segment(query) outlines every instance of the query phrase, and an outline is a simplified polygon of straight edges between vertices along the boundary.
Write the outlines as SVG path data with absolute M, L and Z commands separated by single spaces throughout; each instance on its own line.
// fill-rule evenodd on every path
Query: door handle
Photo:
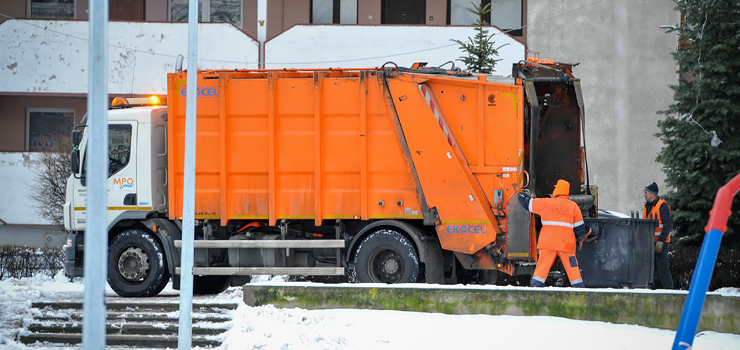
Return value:
M 123 202 L 124 205 L 136 205 L 136 194 L 134 193 L 130 193 L 125 196 Z

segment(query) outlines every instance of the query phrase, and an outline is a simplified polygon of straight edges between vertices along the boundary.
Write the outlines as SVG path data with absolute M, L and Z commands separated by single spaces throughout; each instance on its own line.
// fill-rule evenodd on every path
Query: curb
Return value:
M 319 285 L 293 286 L 273 285 L 248 285 L 244 286 L 243 298 L 246 304 L 252 306 L 271 304 L 280 308 L 327 309 L 343 308 L 427 312 L 450 314 L 469 314 L 531 316 L 554 316 L 577 320 L 598 321 L 625 324 L 632 324 L 654 328 L 676 330 L 680 319 L 686 297 L 686 292 L 628 292 L 606 289 L 597 290 L 548 288 L 542 289 L 520 288 L 511 289 L 455 288 L 443 288 L 410 286 L 406 287 L 378 285 L 369 286 L 347 285 L 330 287 Z M 708 293 L 697 332 L 708 330 L 725 333 L 740 334 L 740 298 Z

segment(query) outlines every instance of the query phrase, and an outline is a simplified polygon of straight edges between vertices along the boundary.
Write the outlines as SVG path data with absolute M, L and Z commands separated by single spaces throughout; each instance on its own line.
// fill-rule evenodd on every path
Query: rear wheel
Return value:
M 108 273 L 108 282 L 111 287 L 118 295 L 126 297 L 148 297 L 157 295 L 165 287 L 169 280 L 169 275 L 163 249 L 160 244 L 152 235 L 145 231 L 136 229 L 132 229 L 115 236 L 109 246 Z
M 371 234 L 360 243 L 355 254 L 354 265 L 354 281 L 364 283 L 413 283 L 418 281 L 420 268 L 417 251 L 409 239 L 399 232 L 389 229 L 384 229 Z

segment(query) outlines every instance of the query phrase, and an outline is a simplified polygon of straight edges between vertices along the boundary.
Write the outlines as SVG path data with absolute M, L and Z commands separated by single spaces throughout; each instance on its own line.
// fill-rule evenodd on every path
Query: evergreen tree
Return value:
M 507 44 L 494 48 L 495 43 L 492 39 L 494 34 L 488 34 L 488 30 L 483 27 L 489 25 L 482 17 L 491 12 L 490 3 L 485 5 L 476 5 L 471 1 L 472 8 L 467 9 L 479 17 L 472 25 L 476 26 L 475 30 L 476 34 L 474 38 L 469 38 L 467 43 L 460 40 L 450 39 L 460 45 L 461 50 L 469 54 L 466 56 L 461 56 L 459 60 L 465 64 L 468 70 L 475 72 L 490 74 L 494 70 L 496 63 L 502 59 L 494 59 L 494 56 L 498 56 L 498 50 Z
M 697 245 L 701 242 L 717 190 L 740 172 L 740 45 L 740 0 L 674 0 L 684 19 L 683 23 L 668 29 L 679 31 L 681 47 L 672 54 L 678 64 L 680 77 L 678 85 L 672 86 L 675 102 L 662 112 L 667 118 L 657 123 L 661 131 L 656 134 L 665 144 L 656 160 L 662 163 L 669 184 L 677 191 L 666 196 L 671 207 L 675 234 L 679 243 Z M 740 200 L 735 197 L 722 246 L 728 248 L 740 248 Z

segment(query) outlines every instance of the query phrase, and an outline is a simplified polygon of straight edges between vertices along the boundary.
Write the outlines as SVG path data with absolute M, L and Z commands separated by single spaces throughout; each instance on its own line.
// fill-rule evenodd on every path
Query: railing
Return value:
M 694 338 L 698 325 L 704 303 L 723 234 L 727 229 L 727 221 L 731 213 L 731 207 L 733 198 L 740 189 L 740 173 L 729 182 L 718 190 L 713 206 L 708 223 L 705 229 L 706 233 L 700 252 L 689 290 L 672 348 L 674 350 L 688 350 L 692 348 Z

